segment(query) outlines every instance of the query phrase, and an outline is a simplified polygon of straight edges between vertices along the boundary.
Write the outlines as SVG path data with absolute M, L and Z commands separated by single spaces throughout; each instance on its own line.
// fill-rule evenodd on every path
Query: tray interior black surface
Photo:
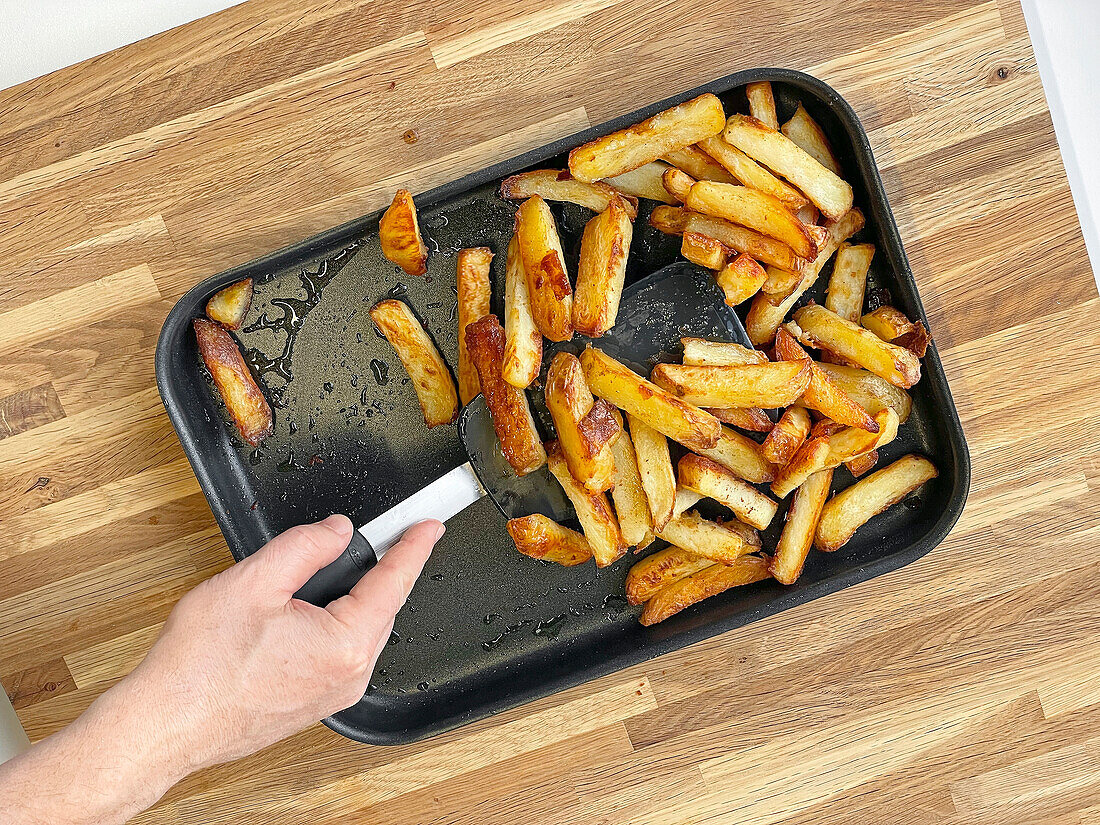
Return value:
M 241 558 L 286 527 L 341 511 L 362 524 L 467 459 L 454 426 L 426 430 L 411 386 L 393 351 L 369 321 L 368 310 L 379 298 L 397 293 L 418 313 L 452 369 L 456 361 L 455 253 L 462 247 L 487 246 L 494 250 L 492 311 L 502 313 L 504 255 L 515 207 L 496 196 L 500 177 L 525 168 L 564 167 L 567 148 L 706 90 L 720 95 L 728 112 L 748 111 L 741 85 L 754 80 L 773 80 L 781 121 L 802 101 L 831 139 L 868 223 L 857 239 L 876 243 L 868 294 L 888 298 L 913 318 L 924 314 L 864 136 L 849 108 L 826 85 L 799 73 L 770 69 L 739 73 L 416 198 L 430 254 L 428 277 L 408 278 L 380 255 L 376 214 L 209 280 L 181 299 L 165 323 L 157 356 L 158 383 L 173 423 L 235 557 Z M 915 410 L 896 441 L 883 451 L 883 463 L 914 450 L 932 457 L 942 474 L 912 499 L 873 520 L 836 554 L 812 552 L 800 581 L 790 588 L 769 581 L 721 594 L 653 628 L 643 628 L 621 594 L 632 556 L 600 572 L 591 564 L 568 569 L 537 562 L 515 552 L 499 512 L 487 497 L 454 518 L 400 616 L 364 699 L 326 722 L 349 737 L 389 744 L 429 735 L 665 652 L 896 568 L 924 554 L 943 538 L 961 512 L 969 481 L 969 462 L 958 419 L 933 345 L 923 363 L 924 378 L 912 391 Z M 275 407 L 275 433 L 255 450 L 237 439 L 200 363 L 189 323 L 215 289 L 247 275 L 256 278 L 255 301 L 239 338 Z M 635 228 L 628 272 L 628 284 L 678 259 L 679 239 L 659 234 L 645 222 L 654 203 L 644 200 Z M 592 212 L 570 204 L 553 204 L 571 273 L 575 273 L 581 230 Z M 765 547 L 773 547 L 782 522 L 781 514 L 766 534 Z M 807 298 L 822 300 L 829 267 Z M 842 468 L 833 482 L 838 490 L 853 481 Z

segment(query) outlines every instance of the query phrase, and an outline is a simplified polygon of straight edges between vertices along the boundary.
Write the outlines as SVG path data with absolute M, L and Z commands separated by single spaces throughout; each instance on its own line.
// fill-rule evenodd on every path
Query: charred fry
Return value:
M 232 335 L 217 324 L 207 319 L 199 318 L 192 321 L 200 353 L 217 389 L 241 437 L 252 446 L 258 445 L 273 430 L 273 417 L 271 408 L 251 374 Z

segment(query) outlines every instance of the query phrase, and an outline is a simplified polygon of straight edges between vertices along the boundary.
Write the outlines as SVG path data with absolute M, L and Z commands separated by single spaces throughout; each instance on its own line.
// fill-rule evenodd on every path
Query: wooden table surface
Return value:
M 1018 0 L 815 0 L 509 2 L 255 0 L 0 93 L 0 535 L 0 676 L 33 740 L 64 726 L 140 660 L 179 595 L 232 561 L 158 400 L 151 359 L 161 322 L 174 301 L 201 278 L 380 207 L 399 183 L 418 191 L 738 69 L 774 65 L 804 69 L 831 83 L 853 104 L 869 132 L 962 417 L 975 466 L 969 503 L 955 531 L 936 551 L 904 569 L 696 646 L 421 744 L 386 749 L 356 745 L 319 725 L 241 762 L 201 772 L 177 787 L 140 822 L 609 823 L 1100 823 L 1100 407 L 1100 306 Z

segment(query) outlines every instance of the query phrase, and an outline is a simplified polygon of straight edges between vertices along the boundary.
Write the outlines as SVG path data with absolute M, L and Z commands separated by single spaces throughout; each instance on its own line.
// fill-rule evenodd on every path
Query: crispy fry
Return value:
M 542 514 L 533 514 L 524 517 L 510 519 L 507 523 L 507 529 L 519 552 L 532 558 L 556 563 L 565 566 L 573 566 L 588 561 L 593 555 L 591 546 L 582 534 L 559 524 Z
M 766 363 L 768 359 L 765 354 L 732 342 L 718 342 L 695 337 L 684 337 L 680 339 L 683 347 L 683 364 L 693 366 L 725 366 Z
M 792 317 L 802 332 L 800 342 L 834 353 L 852 363 L 865 368 L 895 385 L 904 388 L 911 387 L 920 380 L 920 363 L 916 356 L 905 348 L 883 341 L 870 331 L 840 317 L 835 313 L 820 305 L 810 305 L 797 310 Z
M 726 168 L 737 181 L 750 188 L 775 197 L 791 210 L 797 210 L 809 202 L 805 195 L 784 181 L 778 178 L 739 149 L 731 145 L 718 135 L 700 142 L 699 147 Z
M 716 281 L 724 293 L 726 305 L 737 306 L 750 298 L 760 290 L 767 278 L 765 270 L 751 257 L 742 253 L 723 267 L 716 276 Z
M 652 554 L 634 564 L 626 576 L 625 589 L 628 603 L 632 605 L 643 604 L 662 588 L 714 564 L 711 560 L 675 546 L 670 547 Z
M 578 204 L 599 213 L 605 210 L 616 196 L 622 198 L 631 221 L 637 216 L 638 199 L 619 192 L 607 183 L 599 182 L 585 182 L 574 179 L 567 170 L 532 170 L 502 180 L 500 193 L 503 198 L 520 200 L 539 195 L 545 200 L 563 201 Z
M 884 305 L 873 311 L 862 316 L 858 321 L 863 327 L 874 333 L 884 341 L 893 342 L 898 338 L 912 331 L 915 325 L 899 310 L 891 306 Z
M 630 196 L 658 201 L 667 204 L 676 204 L 680 202 L 664 187 L 663 174 L 671 167 L 659 161 L 654 161 L 629 171 L 613 177 L 608 177 L 604 182 L 610 185 L 618 191 Z
M 823 131 L 808 113 L 800 102 L 793 117 L 781 126 L 781 132 L 823 166 L 840 177 L 842 171 L 830 144 Z
M 598 493 L 608 490 L 612 483 L 613 464 L 612 445 L 621 431 L 609 404 L 601 399 L 597 403 L 586 383 L 578 358 L 570 353 L 560 352 L 553 357 L 547 373 L 545 388 L 545 402 L 553 420 L 562 452 L 572 475 L 588 492 Z
M 919 455 L 909 454 L 890 465 L 862 479 L 838 494 L 826 504 L 817 528 L 815 543 L 821 550 L 834 551 L 845 545 L 858 528 L 902 499 L 918 487 L 938 475 L 938 471 L 929 460 Z
M 799 257 L 789 246 L 771 237 L 723 219 L 684 210 L 680 213 L 683 218 L 683 225 L 679 232 L 691 231 L 709 236 L 740 253 L 746 254 L 761 263 L 783 267 L 795 271 L 800 271 L 810 263 L 807 259 Z M 672 223 L 666 219 L 665 223 Z
M 606 567 L 624 555 L 627 549 L 616 518 L 605 495 L 601 493 L 591 493 L 575 480 L 568 468 L 558 442 L 552 441 L 546 445 L 550 473 L 558 480 L 577 513 L 584 535 L 591 547 L 597 567 Z
M 614 326 L 622 293 L 629 249 L 632 238 L 633 227 L 621 198 L 615 198 L 607 208 L 588 222 L 582 236 L 576 288 L 573 300 L 573 325 L 576 331 L 591 337 L 599 337 Z
M 818 249 L 808 229 L 775 197 L 747 187 L 699 180 L 690 190 L 686 203 L 688 208 L 742 225 L 785 243 L 800 257 L 809 258 L 816 256 Z
M 236 341 L 230 333 L 214 322 L 203 318 L 195 318 L 193 325 L 200 353 L 218 392 L 242 439 L 252 446 L 258 445 L 273 430 L 273 416 L 271 408 L 244 361 Z
M 613 413 L 621 431 L 619 438 L 612 442 L 612 452 L 614 463 L 611 494 L 624 541 L 629 545 L 636 547 L 636 552 L 649 545 L 654 538 L 652 521 L 647 498 L 643 487 L 636 453 L 630 435 L 626 430 L 619 412 L 615 409 Z
M 877 464 L 879 457 L 878 451 L 876 450 L 845 462 L 845 465 L 853 477 L 857 478 L 863 475 L 870 470 Z
M 745 88 L 751 115 L 772 129 L 779 129 L 774 97 L 771 83 L 767 81 L 748 83 Z
M 690 213 L 681 207 L 668 206 L 663 204 L 655 207 L 651 213 L 649 220 L 649 224 L 664 234 L 677 235 L 683 234 Z
M 435 345 L 406 303 L 387 298 L 370 309 L 370 316 L 375 325 L 391 344 L 406 370 L 416 392 L 428 428 L 454 422 L 458 414 L 459 406 L 454 381 Z
M 775 266 L 769 266 L 766 270 L 764 283 L 760 289 L 769 295 L 785 295 L 797 287 L 804 277 L 804 271 L 794 271 Z
M 501 377 L 515 388 L 524 389 L 534 381 L 541 369 L 543 338 L 535 322 L 525 273 L 517 239 L 513 234 L 507 250 L 505 290 L 505 326 L 506 334 Z
M 697 514 L 689 512 L 671 520 L 658 533 L 658 537 L 677 547 L 685 549 L 716 562 L 729 564 L 747 553 L 754 552 L 756 548 L 746 543 L 738 533 L 720 524 L 703 518 Z
M 717 522 L 728 529 L 738 533 L 747 544 L 754 548 L 752 552 L 759 551 L 762 546 L 762 542 L 759 532 L 753 527 L 735 518 L 725 519 L 719 518 Z
M 638 375 L 624 365 L 599 350 L 588 346 L 580 357 L 589 386 L 595 395 L 603 398 L 667 436 L 691 449 L 712 447 L 717 443 L 721 430 L 721 425 L 716 418 L 696 407 L 682 401 Z
M 522 203 L 516 213 L 515 232 L 526 278 L 534 319 L 542 335 L 553 341 L 564 341 L 572 338 L 572 290 L 566 270 L 563 251 L 554 219 L 546 202 L 536 194 Z
M 744 430 L 755 432 L 769 432 L 775 425 L 762 408 L 754 407 L 748 408 L 704 408 L 721 421 Z
M 666 437 L 637 417 L 627 414 L 628 422 L 635 449 L 642 486 L 645 492 L 654 531 L 659 532 L 671 518 L 675 495 L 676 481 Z
M 696 180 L 710 180 L 728 183 L 737 183 L 736 179 L 719 163 L 697 146 L 689 146 L 667 153 L 662 159 L 685 172 Z
M 910 351 L 919 358 L 924 357 L 931 339 L 922 321 L 917 321 L 914 325 L 912 330 L 896 339 L 893 343 Z
M 872 432 L 878 432 L 877 426 L 866 410 L 834 383 L 818 364 L 811 362 L 811 379 L 801 399 L 802 404 L 821 413 L 840 424 L 859 427 Z M 776 337 L 776 357 L 781 360 L 801 361 L 808 358 L 806 351 L 800 346 L 786 327 L 780 327 Z
M 807 387 L 811 377 L 811 364 L 808 360 L 804 362 L 783 362 L 728 366 L 691 366 L 672 364 L 656 364 L 651 378 L 655 384 L 690 404 L 705 407 L 751 407 L 774 408 L 788 406 L 798 399 Z
M 728 507 L 743 521 L 759 529 L 765 529 L 775 514 L 778 504 L 738 477 L 728 469 L 710 458 L 688 453 L 678 463 L 678 480 L 680 485 L 714 499 Z
M 482 393 L 504 456 L 519 476 L 532 472 L 546 462 L 546 454 L 524 391 L 504 381 L 502 375 L 505 341 L 505 335 L 495 315 L 489 314 L 467 328 L 467 347 L 478 374 Z
M 763 456 L 760 450 L 760 445 L 751 439 L 723 426 L 718 443 L 711 449 L 697 448 L 698 453 L 716 462 L 740 477 L 754 483 L 770 482 L 774 477 L 775 469 Z
M 734 114 L 728 121 L 723 135 L 726 140 L 797 187 L 829 218 L 836 220 L 852 208 L 853 192 L 851 186 L 783 134 L 774 130 L 752 117 Z
M 868 270 L 876 249 L 873 244 L 855 244 L 842 243 L 837 251 L 837 256 L 827 290 L 825 306 L 843 318 L 858 324 L 864 302 Z
M 737 586 L 750 584 L 768 578 L 768 561 L 760 556 L 742 556 L 732 565 L 714 564 L 662 588 L 647 601 L 639 621 L 643 626 L 650 626 L 664 620 L 698 602 Z
M 769 567 L 771 575 L 785 585 L 792 585 L 801 573 L 806 558 L 813 543 L 819 520 L 827 500 L 834 470 L 828 469 L 814 473 L 795 491 L 775 553 Z
M 458 377 L 459 396 L 463 405 L 469 403 L 480 391 L 477 373 L 470 359 L 465 343 L 465 331 L 467 326 L 490 313 L 490 269 L 493 253 L 487 247 L 459 250 L 457 262 Z
M 840 365 L 820 363 L 819 368 L 829 376 L 830 380 L 873 416 L 885 408 L 893 408 L 902 423 L 908 419 L 912 406 L 912 401 L 908 393 L 864 369 Z
M 725 124 L 725 115 L 721 102 L 714 94 L 705 94 L 659 113 L 638 124 L 596 139 L 572 150 L 569 156 L 569 169 L 577 179 L 590 182 L 612 177 L 644 165 L 672 151 L 695 143 L 720 132 Z
M 211 297 L 206 305 L 205 311 L 208 318 L 231 330 L 236 330 L 240 328 L 251 306 L 253 291 L 253 281 L 250 277 L 236 282 L 220 290 Z
M 673 508 L 673 519 L 678 517 L 705 497 L 703 495 L 693 490 L 678 486 L 676 492 Z
M 802 406 L 792 405 L 786 409 L 763 443 L 760 447 L 761 455 L 768 461 L 781 467 L 786 465 L 802 445 L 809 434 L 811 423 L 808 411 Z
M 812 263 L 804 269 L 801 280 L 789 292 L 773 295 L 762 292 L 755 295 L 746 320 L 745 327 L 751 341 L 756 346 L 766 345 L 773 340 L 779 326 L 798 300 L 816 281 L 822 269 L 842 242 L 863 228 L 865 218 L 859 209 L 854 208 L 839 220 L 827 225 L 828 235 L 827 241 Z
M 663 172 L 662 177 L 662 181 L 665 188 L 677 201 L 684 202 L 695 179 L 680 169 L 675 167 L 670 167 Z
M 699 233 L 687 231 L 683 234 L 681 253 L 686 259 L 700 266 L 714 270 L 718 270 L 725 266 L 730 251 L 723 245 L 714 239 Z
M 423 276 L 426 272 L 428 250 L 421 236 L 413 197 L 407 190 L 401 189 L 396 192 L 392 202 L 381 218 L 379 224 L 379 238 L 383 255 L 389 260 L 399 266 L 410 276 Z

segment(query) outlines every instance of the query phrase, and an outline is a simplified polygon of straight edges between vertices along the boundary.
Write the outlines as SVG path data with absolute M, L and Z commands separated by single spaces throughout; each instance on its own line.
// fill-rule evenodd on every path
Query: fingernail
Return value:
M 321 521 L 319 524 L 325 526 L 339 535 L 350 534 L 349 526 L 351 521 L 345 516 L 338 514 L 332 514 Z
M 446 530 L 445 525 L 441 522 L 438 527 L 435 536 L 434 541 L 438 542 L 441 537 L 442 537 Z

